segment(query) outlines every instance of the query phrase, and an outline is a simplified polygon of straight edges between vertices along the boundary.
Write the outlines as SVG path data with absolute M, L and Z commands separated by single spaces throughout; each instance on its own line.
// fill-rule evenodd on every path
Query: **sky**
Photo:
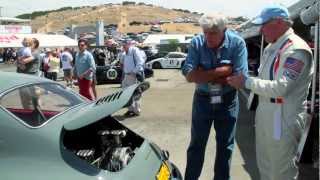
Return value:
M 168 8 L 185 9 L 202 13 L 222 13 L 228 16 L 243 16 L 251 18 L 257 15 L 261 10 L 264 6 L 271 4 L 281 4 L 287 6 L 292 5 L 299 0 L 141 0 L 135 2 L 141 2 L 153 4 L 158 6 L 162 6 Z M 111 3 L 122 3 L 122 0 L 0 0 L 0 4 L 1 16 L 14 17 L 21 14 L 28 13 L 35 11 L 58 9 L 58 8 L 70 6 L 74 7 L 90 5 L 90 6 Z M 126 0 L 129 1 L 134 1 L 132 0 Z

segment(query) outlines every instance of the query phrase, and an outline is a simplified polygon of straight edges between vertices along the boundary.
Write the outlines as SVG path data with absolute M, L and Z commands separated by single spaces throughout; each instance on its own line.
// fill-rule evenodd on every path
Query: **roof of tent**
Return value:
M 295 3 L 289 7 L 288 8 L 290 14 L 290 18 L 294 21 L 298 19 L 302 10 L 317 3 L 317 0 L 299 0 L 299 1 Z M 258 26 L 255 26 L 251 23 L 252 19 L 242 24 L 242 25 L 236 30 L 239 31 L 241 36 L 245 39 L 252 37 L 254 37 L 260 35 L 259 28 Z
M 68 37 L 64 35 L 58 35 L 38 34 L 0 34 L 0 48 L 11 47 L 22 47 L 22 41 L 25 37 L 30 38 L 34 38 L 38 39 L 40 43 L 40 47 L 68 47 L 77 46 L 77 41 Z
M 29 19 L 22 19 L 18 18 L 6 17 L 0 17 L 0 21 L 9 22 L 21 23 L 24 22 L 31 22 L 31 20 Z
M 192 34 L 150 34 L 143 43 L 146 44 L 161 44 L 162 41 L 171 40 L 176 39 L 174 40 L 178 40 L 179 43 L 190 43 L 191 40 L 194 35 Z

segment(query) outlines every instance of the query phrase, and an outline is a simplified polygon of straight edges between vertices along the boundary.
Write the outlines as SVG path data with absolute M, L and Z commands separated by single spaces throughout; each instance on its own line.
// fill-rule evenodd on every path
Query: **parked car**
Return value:
M 179 52 L 169 52 L 166 56 L 152 60 L 146 63 L 146 67 L 154 69 L 171 68 L 181 68 L 185 62 L 187 54 Z
M 21 179 L 28 180 L 58 180 L 70 179 L 85 180 L 95 179 L 106 180 L 125 180 L 129 179 L 138 180 L 164 179 L 175 180 L 181 180 L 181 174 L 175 165 L 168 160 L 169 155 L 167 151 L 161 150 L 157 145 L 132 131 L 119 122 L 111 114 L 126 106 L 139 94 L 149 88 L 149 83 L 137 84 L 94 101 L 90 101 L 60 84 L 47 79 L 29 75 L 5 72 L 0 72 L 0 155 L 1 159 L 0 168 L 0 179 L 15 180 Z
M 150 29 L 150 31 L 157 32 L 162 32 L 162 29 L 160 25 L 152 25 Z
M 147 57 L 146 62 L 148 62 L 154 59 L 158 58 L 158 49 L 153 48 L 148 46 L 144 46 L 139 48 L 144 51 Z
M 121 83 L 122 77 L 122 69 L 120 65 L 118 59 L 110 64 L 103 66 L 97 66 L 96 73 L 96 79 L 98 84 L 113 83 Z M 146 67 L 144 70 L 145 76 L 145 78 L 148 78 L 153 77 L 154 72 L 153 71 L 151 68 Z

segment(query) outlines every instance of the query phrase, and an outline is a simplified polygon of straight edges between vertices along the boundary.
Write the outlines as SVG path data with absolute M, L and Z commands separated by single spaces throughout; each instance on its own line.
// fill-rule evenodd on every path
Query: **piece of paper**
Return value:
M 211 104 L 217 104 L 222 102 L 222 100 L 221 96 L 212 96 L 211 99 Z
M 273 129 L 273 138 L 276 140 L 280 140 L 281 136 L 281 132 L 282 134 L 281 129 L 282 128 L 281 125 L 282 120 L 281 117 L 281 108 L 279 107 L 274 113 Z

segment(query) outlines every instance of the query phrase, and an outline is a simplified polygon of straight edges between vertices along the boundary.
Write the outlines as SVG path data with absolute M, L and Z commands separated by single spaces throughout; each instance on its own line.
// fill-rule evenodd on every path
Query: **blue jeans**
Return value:
M 236 127 L 236 123 L 239 110 L 238 93 L 234 90 L 223 95 L 223 103 L 215 105 L 210 104 L 210 96 L 195 92 L 193 102 L 191 133 L 191 141 L 187 151 L 187 162 L 185 176 L 185 180 L 197 180 L 200 176 L 204 160 L 206 146 L 212 123 L 214 123 L 214 128 L 216 132 L 216 156 L 214 170 L 214 180 L 230 180 L 230 171 L 231 159 L 233 150 Z

